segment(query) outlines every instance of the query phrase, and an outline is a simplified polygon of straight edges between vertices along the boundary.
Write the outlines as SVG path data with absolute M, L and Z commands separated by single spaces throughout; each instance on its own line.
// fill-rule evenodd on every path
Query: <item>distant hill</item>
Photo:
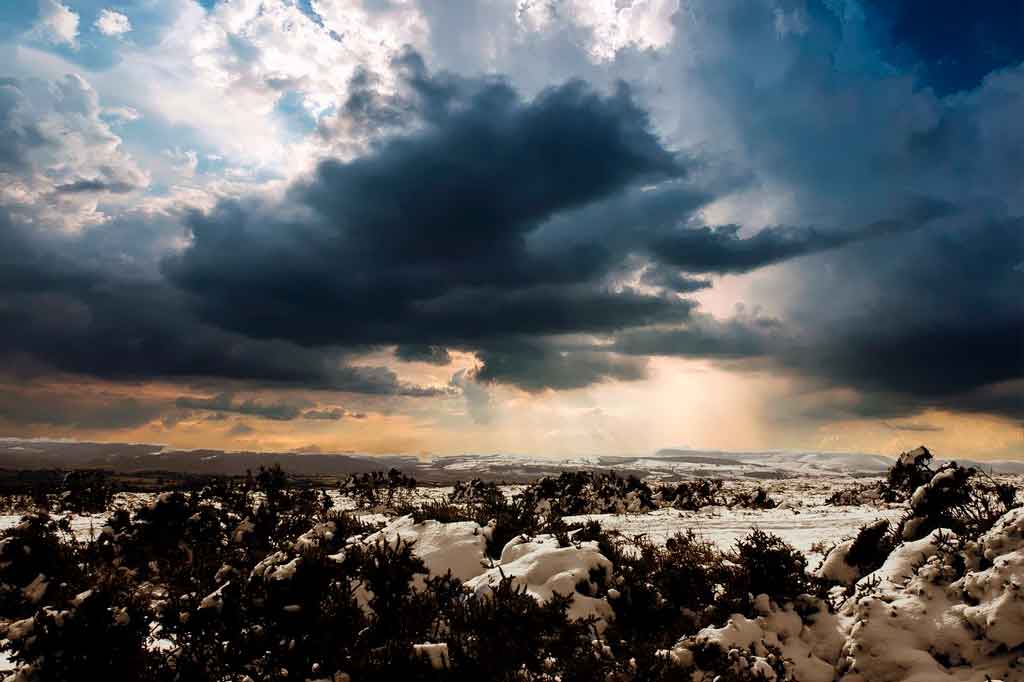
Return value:
M 289 472 L 306 477 L 337 477 L 394 467 L 424 482 L 443 484 L 475 477 L 512 483 L 529 481 L 544 475 L 555 475 L 568 470 L 606 470 L 625 475 L 672 480 L 693 477 L 768 479 L 802 476 L 877 476 L 885 472 L 895 460 L 874 454 L 850 453 L 773 451 L 730 452 L 709 450 L 663 449 L 648 456 L 624 455 L 602 455 L 557 459 L 511 454 L 470 454 L 422 458 L 406 455 L 326 454 L 227 452 L 219 450 L 178 450 L 150 444 L 98 443 L 0 438 L 0 470 L 103 468 L 116 473 L 157 475 L 161 472 L 202 475 L 240 475 L 263 466 L 280 465 Z M 1004 474 L 1024 474 L 1024 461 L 959 462 Z

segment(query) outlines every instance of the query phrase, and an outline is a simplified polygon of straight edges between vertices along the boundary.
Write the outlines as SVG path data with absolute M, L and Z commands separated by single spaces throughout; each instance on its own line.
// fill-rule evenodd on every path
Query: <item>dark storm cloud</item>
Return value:
M 477 382 L 495 382 L 511 384 L 529 392 L 537 392 L 547 389 L 564 390 L 582 388 L 595 383 L 614 380 L 633 381 L 646 377 L 647 359 L 631 357 L 622 357 L 612 353 L 587 349 L 565 349 L 541 342 L 525 341 L 509 341 L 487 347 L 476 353 L 483 364 L 474 377 Z
M 973 37 L 923 46 L 932 19 L 923 3 L 892 3 L 897 14 L 912 5 L 920 9 L 903 29 L 923 34 L 899 38 L 906 43 L 917 41 L 915 65 L 929 61 L 945 69 L 971 60 L 972 77 L 958 84 L 956 97 L 938 96 L 922 66 L 912 75 L 876 61 L 887 31 L 848 12 L 838 17 L 831 3 L 758 4 L 726 1 L 706 4 L 702 15 L 676 16 L 692 45 L 665 60 L 664 80 L 683 70 L 688 85 L 711 99 L 708 140 L 717 134 L 736 150 L 735 162 L 752 170 L 751 186 L 765 192 L 748 199 L 778 199 L 785 226 L 754 231 L 696 225 L 656 231 L 647 242 L 654 257 L 687 273 L 737 273 L 781 259 L 789 263 L 753 281 L 770 286 L 771 294 L 762 299 L 779 319 L 779 331 L 766 335 L 751 329 L 724 335 L 685 321 L 678 329 L 627 330 L 610 347 L 645 352 L 757 358 L 756 368 L 772 362 L 781 374 L 801 377 L 820 388 L 854 389 L 858 399 L 827 407 L 830 418 L 910 416 L 930 408 L 989 413 L 1022 420 L 1021 378 L 1024 373 L 1024 311 L 1019 293 L 1024 287 L 1020 176 L 1024 131 L 1024 73 L 1019 56 L 991 58 Z M 957 19 L 946 23 L 954 31 L 992 24 L 993 7 L 956 3 Z M 783 35 L 771 16 L 782 10 L 792 23 Z M 936 14 L 948 19 L 952 3 L 940 3 Z M 673 102 L 679 110 L 687 105 L 684 88 Z M 709 60 L 692 60 L 692 53 L 713 55 Z
M 966 410 L 991 412 L 1024 419 L 1024 401 L 1019 393 L 1006 395 L 985 388 L 1024 378 L 1024 266 L 1024 219 L 980 220 L 966 218 L 951 226 L 920 233 L 902 235 L 897 244 L 861 244 L 845 253 L 842 259 L 826 259 L 808 264 L 793 304 L 793 316 L 806 324 L 808 337 L 779 354 L 786 366 L 833 383 L 893 397 L 895 404 L 945 406 Z
M 365 418 L 363 414 L 355 413 L 351 414 L 342 408 L 327 407 L 323 408 L 308 408 L 310 403 L 305 400 L 283 401 L 236 400 L 233 394 L 226 392 L 205 398 L 199 397 L 183 396 L 176 399 L 175 404 L 178 409 L 212 412 L 207 419 L 214 420 L 224 420 L 227 414 L 236 414 L 278 421 L 290 421 L 298 419 L 325 421 L 337 421 L 349 416 L 355 418 Z
M 311 349 L 278 340 L 257 340 L 228 332 L 197 320 L 187 308 L 181 292 L 125 263 L 118 251 L 111 253 L 91 241 L 118 243 L 100 230 L 78 235 L 43 232 L 21 224 L 0 207 L 0 324 L 6 332 L 0 336 L 0 354 L 10 367 L 29 368 L 26 358 L 51 369 L 115 379 L 144 379 L 162 377 L 196 378 L 209 377 L 375 394 L 436 395 L 446 390 L 406 384 L 389 368 L 347 365 L 344 352 L 333 348 Z M 130 222 L 118 228 L 128 231 L 137 226 Z
M 181 409 L 198 410 L 246 415 L 281 421 L 287 421 L 295 419 L 302 414 L 303 408 L 307 405 L 280 401 L 267 403 L 253 400 L 244 400 L 236 401 L 232 393 L 221 393 L 208 398 L 201 398 L 184 396 L 177 399 L 174 404 Z
M 576 80 L 523 98 L 507 81 L 430 73 L 411 52 L 396 60 L 399 94 L 383 94 L 373 73 L 358 72 L 333 124 L 320 126 L 325 143 L 343 129 L 368 145 L 351 160 L 328 159 L 278 199 L 243 197 L 182 218 L 192 239 L 185 251 L 156 263 L 165 248 L 152 217 L 122 219 L 75 236 L 57 235 L 0 212 L 0 357 L 31 357 L 58 369 L 113 378 L 204 377 L 386 394 L 433 395 L 461 389 L 484 420 L 488 412 L 487 382 L 504 382 L 533 392 L 644 378 L 646 355 L 768 360 L 826 387 L 855 387 L 861 398 L 833 412 L 894 418 L 932 406 L 1020 416 L 1020 397 L 1001 387 L 1021 377 L 1021 261 L 1019 184 L 1023 74 L 1009 69 L 956 98 L 940 99 L 908 78 L 883 76 L 844 58 L 849 27 L 821 2 L 779 6 L 722 1 L 677 21 L 708 22 L 688 31 L 686 58 L 649 63 L 654 83 L 672 85 L 687 68 L 685 85 L 663 111 L 689 111 L 691 87 L 714 106 L 691 117 L 713 122 L 701 141 L 708 154 L 677 151 L 659 137 L 634 93 L 623 85 L 606 94 Z M 716 321 L 680 295 L 703 290 L 715 275 L 743 273 L 794 259 L 778 305 L 779 321 L 754 314 Z M 477 353 L 482 366 L 441 390 L 404 384 L 390 369 L 349 366 L 349 353 L 395 346 L 398 359 L 445 363 L 449 348 Z M 780 200 L 780 224 L 767 227 L 705 224 L 707 209 L 749 189 Z M 38 140 L 0 83 L 0 163 L 15 169 Z M 914 46 L 916 64 L 940 63 L 933 48 L 893 28 L 894 42 Z M 69 173 L 64 191 L 103 191 L 91 172 Z M 561 336 L 602 336 L 601 346 Z M 691 67 L 690 53 L 712 55 Z M 780 10 L 793 28 L 780 30 Z
M 709 288 L 713 285 L 710 280 L 692 277 L 685 274 L 677 269 L 656 265 L 652 265 L 645 269 L 641 276 L 641 283 L 648 286 L 664 288 L 681 294 L 692 293 Z
M 898 66 L 915 70 L 923 82 L 943 94 L 976 87 L 987 74 L 1004 67 L 1017 65 L 1024 60 L 1024 4 L 1016 0 L 997 0 L 989 2 L 963 2 L 959 0 L 863 0 L 869 20 L 879 33 L 886 57 Z
M 451 357 L 447 348 L 441 346 L 417 344 L 402 344 L 397 347 L 395 351 L 395 357 L 402 361 L 413 362 L 424 362 L 430 364 L 441 366 L 447 365 L 451 363 Z
M 770 355 L 785 346 L 782 336 L 785 331 L 781 322 L 776 319 L 762 316 L 757 310 L 750 314 L 742 310 L 730 318 L 721 320 L 705 314 L 693 315 L 685 325 L 672 328 L 653 328 L 632 330 L 618 334 L 611 349 L 620 353 L 642 356 L 653 355 L 734 359 L 756 358 Z
M 17 387 L 6 387 L 0 390 L 0 421 L 15 425 L 33 425 L 90 429 L 121 429 L 137 427 L 157 419 L 167 406 L 159 401 L 147 401 L 110 394 L 76 395 L 64 391 L 38 392 L 21 390 Z
M 122 181 L 111 181 L 100 179 L 80 179 L 73 182 L 57 185 L 54 188 L 57 193 L 62 194 L 100 193 L 104 192 L 115 193 L 128 193 L 138 188 L 138 186 Z
M 202 318 L 253 337 L 286 337 L 300 343 L 458 345 L 508 334 L 541 335 L 585 331 L 608 331 L 664 319 L 684 319 L 692 305 L 679 299 L 611 289 L 597 281 L 622 257 L 601 247 L 538 252 L 528 247 L 527 237 L 552 216 L 625 192 L 641 183 L 683 175 L 684 163 L 663 147 L 650 129 L 647 116 L 624 86 L 609 96 L 596 93 L 580 81 L 549 89 L 527 102 L 502 80 L 469 81 L 446 76 L 430 77 L 413 67 L 408 82 L 422 124 L 415 132 L 381 141 L 366 155 L 349 162 L 323 161 L 312 179 L 292 186 L 284 205 L 224 202 L 214 212 L 192 216 L 193 242 L 180 257 L 166 261 L 165 269 L 171 280 L 189 292 Z
M 922 200 L 911 207 L 906 218 L 878 221 L 859 229 L 837 229 L 829 230 L 810 227 L 774 226 L 762 228 L 750 237 L 739 237 L 740 225 L 706 226 L 676 230 L 655 238 L 648 247 L 659 261 L 691 272 L 712 273 L 741 273 L 808 254 L 836 249 L 852 243 L 921 228 L 930 221 L 947 216 L 956 211 L 954 207 L 935 200 Z

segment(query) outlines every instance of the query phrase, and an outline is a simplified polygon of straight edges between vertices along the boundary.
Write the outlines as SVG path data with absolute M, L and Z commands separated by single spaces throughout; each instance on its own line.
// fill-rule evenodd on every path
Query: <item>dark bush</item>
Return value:
M 652 510 L 657 508 L 652 489 L 644 482 L 632 475 L 622 479 L 613 472 L 601 473 L 579 471 L 562 473 L 557 477 L 543 477 L 523 491 L 521 497 L 532 505 L 535 511 L 550 520 L 564 516 L 605 513 L 639 512 Z
M 900 534 L 903 539 L 912 540 L 921 538 L 938 528 L 948 529 L 965 539 L 975 539 L 992 527 L 998 519 L 1010 509 L 1020 505 L 1016 488 L 1011 485 L 998 482 L 990 476 L 974 468 L 964 468 L 953 462 L 941 468 L 924 484 L 918 487 L 910 501 L 910 510 L 900 525 Z
M 887 520 L 882 519 L 861 527 L 851 546 L 845 558 L 846 563 L 859 569 L 859 573 L 863 576 L 880 568 L 893 549 L 899 544 L 899 540 Z
M 708 506 L 725 506 L 727 502 L 723 492 L 724 482 L 720 479 L 702 479 L 701 478 L 681 482 L 672 486 L 665 486 L 660 489 L 658 494 L 661 501 L 677 509 L 692 511 L 696 511 Z
M 806 571 L 806 559 L 803 554 L 786 543 L 778 536 L 756 529 L 736 543 L 733 549 L 727 556 L 731 564 L 720 605 L 725 611 L 746 614 L 752 613 L 752 599 L 761 594 L 766 594 L 779 605 L 794 600 L 798 595 L 815 591 L 816 587 Z
M 57 606 L 46 606 L 37 610 L 33 616 L 8 626 L 5 648 L 16 663 L 31 666 L 32 679 L 41 682 L 63 682 L 80 679 L 127 680 L 145 680 L 151 659 L 143 646 L 148 630 L 147 619 L 141 606 L 126 586 L 113 584 L 108 577 L 73 598 L 60 600 Z
M 396 505 L 409 504 L 411 495 L 417 484 L 415 479 L 402 473 L 398 469 L 392 468 L 387 472 L 377 471 L 361 474 L 354 474 L 341 484 L 339 492 L 354 499 L 359 506 L 365 508 L 392 508 Z

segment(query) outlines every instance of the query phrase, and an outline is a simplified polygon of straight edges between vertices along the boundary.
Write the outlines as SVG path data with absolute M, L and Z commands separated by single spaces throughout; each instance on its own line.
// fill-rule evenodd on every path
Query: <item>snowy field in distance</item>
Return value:
M 761 484 L 781 505 L 770 510 L 710 507 L 695 512 L 663 509 L 647 513 L 586 515 L 566 518 L 567 522 L 596 519 L 607 529 L 620 531 L 627 536 L 645 535 L 655 543 L 662 543 L 673 534 L 691 529 L 722 547 L 727 547 L 756 528 L 776 534 L 808 556 L 816 556 L 811 547 L 822 541 L 827 543 L 853 534 L 863 525 L 879 518 L 898 519 L 903 512 L 903 506 L 893 505 L 879 507 L 871 505 L 835 506 L 826 504 L 827 497 L 833 492 L 866 480 L 854 481 L 846 477 L 811 476 L 767 481 L 732 481 L 731 485 L 753 488 Z M 72 530 L 78 539 L 87 540 L 96 536 L 108 516 L 104 514 L 71 515 Z M 387 519 L 383 514 L 358 512 L 350 499 L 330 491 L 337 508 L 351 510 L 370 523 L 384 523 Z M 416 489 L 416 501 L 445 501 L 453 488 L 421 486 Z M 149 500 L 149 494 L 118 494 L 114 506 L 133 508 Z M 22 516 L 18 514 L 0 515 L 0 530 L 16 525 Z M 523 486 L 504 486 L 507 495 L 520 491 Z

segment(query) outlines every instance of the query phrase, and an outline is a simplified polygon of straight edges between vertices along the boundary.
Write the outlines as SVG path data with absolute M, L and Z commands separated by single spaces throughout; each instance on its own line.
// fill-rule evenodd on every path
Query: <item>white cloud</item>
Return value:
M 552 0 L 521 0 L 517 6 L 516 17 L 521 27 L 528 31 L 544 31 L 556 28 L 557 20 L 563 17 L 572 24 L 588 30 L 589 35 L 585 47 L 590 58 L 597 63 L 614 60 L 619 50 L 628 47 L 644 49 L 660 49 L 670 45 L 674 36 L 673 16 L 679 8 L 679 0 L 634 0 L 626 4 L 618 0 L 568 0 L 564 3 L 556 3 Z
M 128 17 L 122 13 L 109 9 L 103 9 L 93 25 L 105 36 L 117 37 L 129 32 L 133 29 Z
M 79 15 L 66 6 L 55 0 L 39 0 L 39 9 L 40 17 L 37 29 L 53 42 L 59 44 L 67 44 L 71 46 L 77 46 L 77 41 L 79 22 Z
M 138 120 L 142 117 L 141 113 L 131 107 L 112 107 L 104 108 L 102 114 L 106 117 L 118 123 L 126 123 Z
M 191 150 L 182 150 L 177 148 L 172 150 L 170 149 L 164 151 L 164 155 L 172 161 L 176 170 L 182 175 L 189 178 L 193 177 L 197 171 L 199 160 L 197 151 Z
M 0 95 L 5 107 L 0 134 L 7 142 L 4 152 L 16 161 L 0 169 L 0 203 L 10 206 L 26 220 L 42 225 L 72 230 L 105 221 L 108 217 L 100 208 L 100 202 L 111 203 L 130 196 L 147 185 L 150 179 L 121 148 L 121 140 L 101 117 L 102 111 L 96 91 L 80 76 L 72 74 L 54 82 L 33 79 L 17 80 L 12 79 L 0 86 Z

